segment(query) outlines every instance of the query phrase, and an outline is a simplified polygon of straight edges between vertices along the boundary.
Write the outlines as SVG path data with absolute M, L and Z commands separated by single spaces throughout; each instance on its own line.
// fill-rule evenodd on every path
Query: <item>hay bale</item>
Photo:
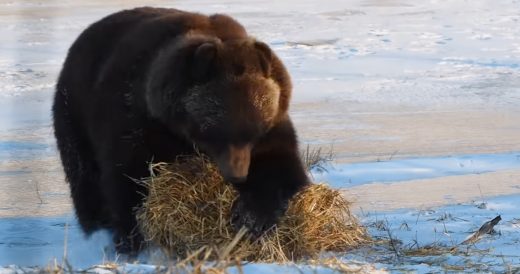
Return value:
M 346 251 L 368 241 L 368 237 L 364 228 L 359 225 L 355 217 L 349 212 L 349 204 L 338 191 L 334 190 L 323 184 L 312 184 L 298 194 L 291 200 L 286 214 L 274 229 L 255 241 L 249 239 L 245 230 L 235 233 L 230 224 L 231 206 L 237 195 L 233 187 L 223 181 L 216 167 L 203 156 L 183 157 L 174 163 L 160 163 L 152 166 L 152 176 L 144 182 L 148 187 L 149 193 L 137 215 L 141 230 L 146 239 L 164 248 L 169 254 L 181 257 L 194 256 L 222 260 L 236 259 L 269 262 L 281 262 L 306 258 L 315 258 L 323 251 Z

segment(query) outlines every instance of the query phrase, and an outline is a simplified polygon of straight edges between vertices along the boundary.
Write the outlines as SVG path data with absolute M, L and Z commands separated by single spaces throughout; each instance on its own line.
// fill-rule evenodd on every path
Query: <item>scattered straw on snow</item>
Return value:
M 250 240 L 245 229 L 235 232 L 230 225 L 231 206 L 237 195 L 232 186 L 224 182 L 216 167 L 203 156 L 181 157 L 177 162 L 169 164 L 163 163 L 155 164 L 152 168 L 153 176 L 144 182 L 149 188 L 149 193 L 138 213 L 140 227 L 147 240 L 157 244 L 172 255 L 189 259 L 194 257 L 213 260 L 241 260 L 271 262 L 283 262 L 308 258 L 315 258 L 323 251 L 346 251 L 367 242 L 368 238 L 365 230 L 350 213 L 349 204 L 338 191 L 334 190 L 323 184 L 312 184 L 295 196 L 290 202 L 287 212 L 274 229 L 256 241 Z

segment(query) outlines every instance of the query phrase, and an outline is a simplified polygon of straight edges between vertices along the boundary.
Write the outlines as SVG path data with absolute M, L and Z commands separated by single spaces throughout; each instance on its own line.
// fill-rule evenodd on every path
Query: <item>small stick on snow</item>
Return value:
M 489 221 L 488 221 L 481 226 L 480 229 L 471 235 L 465 240 L 460 244 L 471 244 L 476 242 L 480 240 L 480 239 L 483 235 L 488 234 L 492 232 L 495 225 L 498 224 L 501 219 L 500 215 Z

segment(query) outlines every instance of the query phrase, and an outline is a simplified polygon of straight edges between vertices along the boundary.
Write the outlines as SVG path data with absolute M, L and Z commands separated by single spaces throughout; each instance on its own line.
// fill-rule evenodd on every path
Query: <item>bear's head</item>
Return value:
M 161 119 L 170 129 L 192 142 L 216 162 L 224 178 L 231 183 L 241 183 L 247 178 L 252 151 L 261 138 L 266 135 L 273 126 L 287 115 L 287 107 L 290 94 L 290 80 L 284 67 L 267 45 L 250 38 L 221 41 L 217 38 L 199 37 L 195 36 L 177 43 L 175 47 L 159 55 L 152 67 L 147 89 L 148 108 L 152 115 Z

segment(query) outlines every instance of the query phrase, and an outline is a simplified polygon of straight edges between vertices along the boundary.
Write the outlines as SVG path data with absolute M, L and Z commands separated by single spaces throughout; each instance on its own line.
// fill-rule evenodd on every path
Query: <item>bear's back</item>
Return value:
M 243 26 L 229 16 L 217 14 L 210 16 L 173 9 L 142 7 L 118 12 L 110 15 L 89 26 L 77 39 L 70 48 L 59 82 L 67 81 L 87 87 L 89 90 L 109 76 L 113 78 L 113 71 L 143 68 L 142 64 L 150 61 L 165 43 L 183 34 L 190 32 L 203 34 L 217 37 L 222 40 L 245 38 L 247 34 Z M 134 71 L 134 75 L 142 75 L 142 71 Z
M 112 105 L 106 102 L 121 102 L 123 98 L 129 98 L 133 101 L 127 103 L 135 109 L 142 110 L 144 106 L 143 94 L 145 78 L 149 64 L 167 43 L 186 33 L 197 33 L 217 37 L 221 40 L 247 38 L 246 30 L 236 21 L 229 16 L 217 14 L 209 16 L 172 9 L 143 7 L 118 12 L 110 15 L 94 23 L 84 30 L 70 48 L 57 84 L 57 90 L 65 95 L 71 107 L 79 116 L 102 115 L 102 111 L 92 115 L 91 110 L 99 107 L 100 103 L 107 106 Z

